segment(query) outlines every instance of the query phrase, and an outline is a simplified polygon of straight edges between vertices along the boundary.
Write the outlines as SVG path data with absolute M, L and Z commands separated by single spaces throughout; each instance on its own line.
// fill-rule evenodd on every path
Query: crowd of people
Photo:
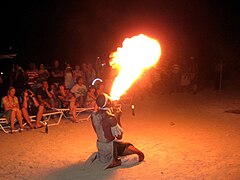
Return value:
M 40 64 L 38 71 L 34 63 L 29 63 L 29 69 L 25 71 L 18 65 L 15 66 L 12 72 L 11 86 L 8 88 L 7 95 L 2 98 L 2 102 L 4 109 L 3 117 L 5 117 L 9 124 L 11 129 L 10 133 L 16 132 L 20 132 L 24 130 L 23 121 L 25 120 L 30 129 L 39 128 L 45 126 L 41 122 L 44 112 L 56 108 L 69 108 L 72 115 L 72 121 L 77 123 L 76 112 L 76 107 L 89 107 L 95 110 L 91 116 L 92 125 L 97 137 L 97 144 L 98 152 L 97 152 L 100 162 L 104 164 L 107 163 L 106 168 L 111 168 L 122 165 L 123 166 L 129 166 L 134 165 L 144 160 L 144 154 L 131 143 L 121 141 L 123 133 L 123 129 L 120 121 L 121 111 L 114 110 L 113 102 L 110 97 L 106 94 L 105 84 L 101 82 L 97 85 L 92 83 L 97 77 L 103 78 L 102 74 L 97 75 L 96 68 L 94 68 L 89 64 L 84 64 L 81 70 L 79 65 L 72 69 L 70 64 L 66 64 L 65 72 L 59 68 L 59 61 L 54 61 L 54 67 L 49 71 L 45 69 L 43 64 Z M 30 116 L 36 116 L 36 120 L 34 124 L 31 120 Z M 18 121 L 19 129 L 15 129 L 15 122 Z M 95 156 L 92 161 L 98 157 Z
M 10 84 L 6 95 L 2 99 L 3 114 L 2 116 L 6 118 L 11 128 L 11 132 L 19 131 L 23 131 L 23 120 L 25 120 L 30 128 L 39 128 L 44 126 L 41 122 L 44 112 L 56 108 L 69 108 L 72 115 L 72 121 L 77 123 L 76 112 L 77 107 L 96 108 L 96 99 L 97 95 L 106 91 L 105 84 L 99 81 L 99 83 L 92 84 L 93 80 L 97 78 L 104 79 L 103 67 L 100 62 L 96 61 L 95 67 L 91 64 L 77 65 L 73 68 L 69 64 L 65 64 L 65 70 L 60 69 L 60 61 L 55 60 L 51 69 L 45 68 L 44 64 L 40 64 L 37 70 L 35 63 L 29 63 L 29 67 L 26 71 L 18 64 L 14 64 L 10 78 Z M 36 122 L 33 124 L 30 119 L 30 116 L 36 116 Z M 19 128 L 17 131 L 14 126 L 16 119 L 18 122 Z
M 45 111 L 55 108 L 69 108 L 72 115 L 72 121 L 77 123 L 76 112 L 77 107 L 96 107 L 96 97 L 100 94 L 105 93 L 109 93 L 111 85 L 115 75 L 108 63 L 103 63 L 98 57 L 95 63 L 84 63 L 80 65 L 75 65 L 73 69 L 70 64 L 65 63 L 65 67 L 61 70 L 60 61 L 55 59 L 51 68 L 45 68 L 44 64 L 40 64 L 38 69 L 34 63 L 29 63 L 27 70 L 23 69 L 19 64 L 14 64 L 10 76 L 10 81 L 8 91 L 6 96 L 2 98 L 2 106 L 4 110 L 3 117 L 6 117 L 10 124 L 13 132 L 14 132 L 14 122 L 17 118 L 21 130 L 23 129 L 22 124 L 22 119 L 25 119 L 30 128 L 38 128 L 43 126 L 40 122 Z M 149 95 L 158 94 L 156 93 L 189 92 L 196 93 L 197 91 L 198 68 L 196 63 L 194 63 L 194 59 L 191 59 L 187 65 L 180 66 L 174 63 L 165 66 L 162 63 L 160 67 L 153 68 L 140 78 L 142 80 L 135 82 L 135 92 L 147 93 Z M 36 123 L 33 125 L 28 117 L 33 115 L 37 116 Z M 100 78 L 101 83 L 91 84 L 96 78 Z

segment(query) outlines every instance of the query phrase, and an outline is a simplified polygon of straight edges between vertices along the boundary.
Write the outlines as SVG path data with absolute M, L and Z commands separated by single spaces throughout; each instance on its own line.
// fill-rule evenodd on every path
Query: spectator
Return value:
M 77 84 L 76 84 L 71 88 L 70 92 L 73 93 L 76 99 L 76 106 L 79 107 L 83 107 L 84 99 L 86 95 L 87 91 L 86 85 L 83 82 L 83 78 L 81 77 L 80 76 L 77 80 Z
M 51 77 L 52 75 L 51 80 L 51 84 L 55 83 L 56 85 L 64 83 L 64 74 L 62 70 L 60 69 L 60 65 L 58 60 L 55 60 L 54 62 L 54 66 L 51 71 Z
M 40 87 L 42 85 L 43 81 L 47 81 L 50 75 L 48 70 L 46 68 L 45 70 L 44 64 L 40 64 L 38 74 L 38 79 L 37 84 L 38 82 L 38 87 Z
M 75 102 L 76 104 L 76 98 L 71 94 L 69 90 L 65 89 L 64 85 L 61 85 L 59 86 L 58 97 L 61 103 L 61 107 L 64 108 L 69 108 L 70 110 L 70 114 L 74 115 L 73 116 L 73 122 L 77 122 L 76 113 L 76 107 Z
M 30 128 L 33 128 L 33 124 L 32 126 L 31 120 L 29 116 L 35 116 L 36 114 L 36 121 L 35 128 L 38 128 L 43 127 L 43 124 L 40 123 L 41 120 L 43 115 L 44 110 L 44 106 L 40 104 L 34 94 L 31 90 L 25 90 L 23 94 L 22 111 L 24 119 L 27 121 L 30 126 Z
M 23 91 L 24 89 L 26 78 L 25 74 L 24 69 L 17 64 L 15 65 L 15 69 L 13 73 L 13 84 L 16 89 L 16 96 L 19 97 Z
M 39 100 L 39 102 L 45 106 L 45 108 L 50 109 L 53 107 L 55 107 L 53 99 L 53 95 L 54 94 L 50 93 L 49 86 L 47 81 L 43 81 L 42 85 L 41 87 L 37 89 L 37 96 Z
M 38 72 L 34 63 L 30 63 L 29 66 L 29 70 L 26 71 L 26 83 L 29 88 L 35 93 L 36 93 L 37 88 Z
M 100 83 L 96 91 L 96 97 L 101 94 L 105 93 L 105 87 L 103 83 Z
M 90 86 L 87 93 L 86 99 L 84 104 L 86 104 L 84 106 L 88 108 L 94 108 L 96 105 L 96 100 L 95 91 L 96 91 L 94 86 Z
M 14 87 L 9 87 L 7 96 L 6 96 L 2 98 L 2 102 L 4 107 L 5 113 L 4 111 L 3 118 L 4 116 L 7 120 L 9 124 L 10 121 L 11 134 L 12 133 L 16 131 L 14 126 L 15 122 L 15 119 L 17 119 L 19 123 L 20 128 L 19 131 L 21 132 L 23 130 L 22 117 L 22 112 L 21 112 L 19 104 L 18 99 L 15 95 L 16 90 L 15 89 Z
M 71 68 L 70 64 L 67 64 L 66 66 L 64 78 L 65 78 L 65 85 L 66 89 L 71 89 L 74 84 L 74 80 L 72 68 Z
M 75 83 L 78 77 L 83 77 L 83 73 L 80 69 L 80 66 L 78 65 L 76 65 L 74 70 L 73 71 L 73 72 L 74 79 Z
M 86 82 L 87 86 L 90 86 L 92 82 L 96 77 L 96 73 L 94 68 L 93 67 L 91 63 L 88 63 L 86 69 Z
M 61 105 L 61 103 L 59 99 L 58 98 L 58 88 L 56 84 L 51 84 L 50 90 L 52 90 L 50 92 L 53 96 L 52 95 L 54 107 L 60 107 Z
M 102 64 L 100 57 L 97 57 L 95 63 L 96 76 L 100 78 L 102 78 L 102 69 L 104 68 L 102 68 L 104 64 L 103 62 Z
M 82 77 L 85 85 L 86 83 L 87 85 L 87 78 L 88 68 L 86 63 L 83 63 L 82 66 L 83 68 L 82 73 Z M 76 81 L 76 83 L 77 83 L 77 82 Z

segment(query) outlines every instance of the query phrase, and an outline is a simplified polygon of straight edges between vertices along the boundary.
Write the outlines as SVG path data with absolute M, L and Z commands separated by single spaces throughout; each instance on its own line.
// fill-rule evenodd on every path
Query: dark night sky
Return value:
M 85 0 L 51 1 L 38 1 L 34 0 L 28 1 L 9 1 L 1 1 L 0 8 L 1 27 L 0 40 L 0 46 L 2 49 L 11 46 L 19 53 L 19 59 L 27 61 L 44 62 L 48 63 L 56 58 L 75 64 L 84 61 L 93 61 L 97 56 L 106 57 L 120 45 L 124 38 L 143 33 L 159 40 L 162 47 L 162 59 L 175 59 L 177 62 L 195 55 L 202 63 L 221 59 L 231 64 L 239 64 L 239 35 L 240 29 L 238 15 L 240 9 L 237 3 L 220 1 L 180 0 L 163 1 L 159 0 L 93 0 L 89 1 Z

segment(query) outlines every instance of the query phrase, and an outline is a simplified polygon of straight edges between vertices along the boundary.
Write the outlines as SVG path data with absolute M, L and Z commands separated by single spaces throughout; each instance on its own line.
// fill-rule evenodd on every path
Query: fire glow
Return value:
M 122 47 L 118 47 L 116 51 L 111 55 L 112 60 L 110 63 L 110 65 L 118 70 L 118 74 L 113 83 L 111 90 L 110 95 L 113 100 L 119 100 L 122 95 L 126 93 L 126 92 L 132 85 L 140 76 L 146 70 L 157 63 L 160 57 L 161 53 L 161 49 L 160 45 L 157 40 L 151 38 L 145 35 L 141 34 L 140 35 L 125 39 L 122 44 Z

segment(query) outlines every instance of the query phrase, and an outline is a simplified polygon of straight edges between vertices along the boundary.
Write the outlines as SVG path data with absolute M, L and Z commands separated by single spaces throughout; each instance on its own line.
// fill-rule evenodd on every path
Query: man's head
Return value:
M 107 94 L 103 93 L 99 95 L 96 100 L 96 103 L 99 108 L 108 108 L 113 106 L 113 102 L 112 100 Z
M 76 80 L 79 85 L 82 85 L 84 82 L 82 77 L 78 77 Z
M 47 81 L 43 81 L 42 86 L 43 88 L 47 89 L 49 86 Z
M 54 67 L 57 68 L 58 68 L 60 64 L 58 60 L 55 60 L 54 63 Z
M 36 69 L 36 65 L 35 64 L 31 62 L 30 64 L 29 62 L 29 69 L 31 70 L 35 70 Z

